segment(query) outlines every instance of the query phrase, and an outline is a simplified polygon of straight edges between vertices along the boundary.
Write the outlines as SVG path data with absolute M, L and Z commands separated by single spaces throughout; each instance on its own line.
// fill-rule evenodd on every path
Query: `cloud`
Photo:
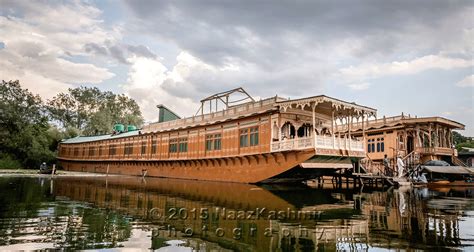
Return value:
M 409 75 L 419 73 L 431 69 L 441 69 L 446 70 L 458 68 L 464 68 L 473 66 L 473 63 L 469 60 L 458 58 L 449 58 L 444 56 L 434 55 L 429 55 L 421 57 L 408 61 L 396 61 L 388 63 L 367 63 L 356 66 L 345 67 L 339 70 L 340 76 L 349 81 L 370 79 L 381 78 L 379 77 L 398 75 Z
M 12 80 L 21 80 L 21 84 L 23 88 L 27 88 L 35 94 L 39 94 L 42 98 L 49 99 L 53 97 L 60 92 L 66 92 L 68 88 L 72 88 L 73 86 L 44 76 L 31 71 L 25 71 L 5 60 L 0 60 L 0 79 L 7 81 Z M 1 56 L 1 50 L 0 53 Z
M 141 45 L 132 45 L 119 43 L 115 43 L 111 41 L 106 41 L 102 45 L 95 43 L 88 43 L 84 45 L 85 51 L 89 53 L 97 56 L 108 57 L 114 59 L 120 63 L 127 64 L 132 64 L 128 60 L 128 58 L 135 57 L 140 57 L 149 58 L 153 59 L 157 57 L 157 55 L 150 51 L 148 47 Z
M 474 75 L 469 75 L 471 76 L 466 76 L 465 78 L 455 84 L 458 86 L 461 87 L 474 87 Z
M 188 79 L 187 91 L 174 84 L 165 86 L 172 95 L 191 97 L 188 90 L 214 91 L 216 86 L 243 83 L 258 95 L 267 96 L 268 92 L 297 96 L 304 95 L 308 89 L 315 93 L 323 91 L 328 82 L 343 82 L 355 91 L 369 86 L 360 86 L 353 83 L 368 83 L 369 79 L 390 75 L 403 75 L 420 73 L 428 69 L 449 69 L 465 67 L 473 52 L 472 42 L 473 32 L 471 17 L 474 9 L 471 1 L 440 1 L 416 3 L 409 1 L 388 2 L 384 1 L 302 2 L 280 1 L 276 4 L 224 2 L 219 3 L 188 1 L 164 1 L 155 2 L 125 1 L 131 17 L 123 29 L 150 36 L 159 43 L 170 43 L 215 69 L 231 67 L 238 70 L 225 73 L 231 76 L 220 76 L 218 70 L 213 73 L 217 75 L 212 78 L 200 70 Z
M 292 54 L 292 50 L 301 56 L 315 52 L 334 52 L 325 50 L 337 48 L 339 43 L 349 40 L 351 44 L 346 44 L 347 56 L 367 57 L 378 56 L 398 57 L 419 49 L 425 50 L 425 54 L 430 51 L 449 50 L 460 46 L 472 49 L 467 40 L 463 42 L 458 39 L 465 36 L 466 27 L 472 29 L 471 19 L 473 8 L 472 1 L 435 1 L 414 3 L 410 1 L 387 2 L 383 1 L 337 1 L 315 1 L 311 2 L 279 1 L 275 5 L 262 2 L 241 3 L 223 2 L 216 4 L 212 2 L 182 1 L 166 1 L 148 2 L 126 1 L 128 8 L 137 20 L 128 23 L 135 30 L 174 42 L 180 47 L 206 62 L 214 64 L 221 64 L 232 58 L 262 64 L 282 53 Z
M 22 85 L 43 96 L 48 98 L 77 84 L 97 84 L 116 75 L 103 67 L 99 67 L 89 62 L 79 62 L 76 57 L 88 55 L 84 48 L 85 43 L 102 43 L 111 38 L 116 38 L 120 36 L 113 30 L 107 30 L 102 27 L 101 11 L 93 6 L 80 2 L 71 2 L 60 4 L 36 3 L 28 3 L 19 1 L 3 1 L 2 6 L 2 14 L 0 18 L 0 30 L 2 30 L 2 42 L 4 48 L 0 50 L 0 79 L 13 80 L 18 79 Z
M 349 87 L 354 90 L 365 90 L 369 88 L 370 84 L 371 83 L 364 82 L 362 83 L 358 83 L 348 84 Z
M 132 63 L 128 76 L 127 82 L 123 86 L 126 94 L 135 99 L 140 106 L 144 117 L 149 121 L 156 121 L 158 115 L 156 105 L 160 104 L 164 104 L 177 113 L 182 116 L 191 115 L 189 109 L 197 106 L 196 102 L 188 98 L 177 97 L 172 95 L 163 87 L 165 82 L 166 82 L 173 78 L 178 79 L 182 77 L 179 74 L 170 72 L 158 59 L 153 59 L 141 57 L 134 57 L 127 60 Z

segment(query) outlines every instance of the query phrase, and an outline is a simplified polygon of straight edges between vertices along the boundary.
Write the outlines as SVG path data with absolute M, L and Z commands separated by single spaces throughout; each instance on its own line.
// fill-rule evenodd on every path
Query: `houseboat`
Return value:
M 396 157 L 401 156 L 407 168 L 412 169 L 433 160 L 441 160 L 455 166 L 465 166 L 464 162 L 458 159 L 453 139 L 453 130 L 462 130 L 466 127 L 458 122 L 442 117 L 421 117 L 402 114 L 398 116 L 367 119 L 363 125 L 361 121 L 352 125 L 352 133 L 355 137 L 363 139 L 367 155 L 363 162 L 368 170 L 373 173 L 384 171 L 383 160 L 385 156 L 390 160 L 391 167 L 395 168 Z M 341 135 L 347 132 L 342 130 Z M 392 170 L 391 174 L 395 174 Z
M 285 99 L 277 96 L 256 101 L 241 88 L 215 94 L 201 100 L 201 106 L 195 116 L 187 118 L 181 118 L 163 105 L 158 106 L 160 110 L 158 122 L 148 124 L 137 130 L 132 127 L 117 126 L 113 134 L 97 136 L 82 136 L 62 141 L 59 146 L 59 163 L 65 170 L 114 174 L 119 174 L 201 180 L 237 182 L 246 183 L 294 182 L 311 179 L 342 168 L 349 169 L 366 156 L 363 139 L 351 136 L 351 123 L 364 122 L 366 118 L 376 116 L 376 109 L 321 95 L 298 99 Z M 334 134 L 345 130 L 341 127 L 347 127 L 345 134 Z

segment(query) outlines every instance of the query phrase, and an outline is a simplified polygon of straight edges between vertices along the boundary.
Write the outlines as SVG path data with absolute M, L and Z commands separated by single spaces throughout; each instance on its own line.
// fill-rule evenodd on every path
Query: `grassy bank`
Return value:
M 49 174 L 41 174 L 39 173 L 39 169 L 1 169 L 0 167 L 0 177 L 5 176 L 31 176 L 48 177 L 52 176 Z M 118 175 L 108 174 L 110 175 L 99 173 L 95 173 L 79 172 L 71 171 L 57 170 L 55 175 L 53 176 L 56 177 L 93 177 L 114 176 L 120 176 L 122 175 Z
M 38 174 L 39 170 L 40 169 L 0 169 L 0 174 Z

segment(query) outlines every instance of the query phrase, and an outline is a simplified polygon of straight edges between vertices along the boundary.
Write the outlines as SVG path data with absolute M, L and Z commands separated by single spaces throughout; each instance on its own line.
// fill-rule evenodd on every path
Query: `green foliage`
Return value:
M 17 160 L 6 154 L 2 154 L 0 157 L 0 169 L 18 169 L 22 168 L 22 164 Z
M 138 104 L 132 99 L 122 94 L 117 95 L 109 91 L 103 92 L 97 88 L 79 87 L 80 88 L 69 89 L 68 94 L 60 93 L 52 99 L 48 101 L 47 108 L 51 118 L 65 129 L 70 128 L 74 128 L 79 130 L 85 135 L 94 135 L 111 133 L 114 123 L 130 124 L 140 126 L 144 123 Z
M 460 150 L 464 147 L 469 148 L 474 148 L 474 141 L 470 141 L 462 143 L 461 143 L 457 145 L 456 144 L 456 148 L 458 151 L 462 151 Z
M 459 133 L 455 131 L 451 132 L 453 133 L 453 137 L 454 143 L 455 145 L 466 142 L 470 139 L 469 138 L 464 136 Z
M 0 152 L 2 156 L 4 166 L 0 168 L 10 168 L 6 165 L 12 165 L 17 166 L 18 162 L 24 167 L 36 168 L 42 162 L 52 162 L 55 158 L 55 151 L 54 140 L 48 132 L 49 126 L 47 117 L 43 107 L 43 104 L 39 96 L 33 94 L 26 89 L 22 89 L 18 81 L 2 81 L 0 88 L 0 111 L 3 111 L 0 115 L 0 126 L 2 129 L 0 132 Z M 17 162 L 10 162 L 15 159 Z
M 474 141 L 472 141 L 472 139 L 468 137 L 466 137 L 457 132 L 453 131 L 453 137 L 456 149 L 459 151 L 464 147 L 470 148 L 474 148 Z
M 140 126 L 143 122 L 141 111 L 135 101 L 124 95 L 117 95 L 110 92 L 103 92 L 96 88 L 81 87 L 69 90 L 68 94 L 60 93 L 45 105 L 39 96 L 33 94 L 26 89 L 21 88 L 19 81 L 2 81 L 0 87 L 0 146 L 0 168 L 17 168 L 21 167 L 38 168 L 41 162 L 46 162 L 50 164 L 55 161 L 58 144 L 62 139 L 76 137 L 82 133 L 90 135 L 110 133 L 114 123 L 118 122 Z M 50 121 L 59 127 L 51 126 Z

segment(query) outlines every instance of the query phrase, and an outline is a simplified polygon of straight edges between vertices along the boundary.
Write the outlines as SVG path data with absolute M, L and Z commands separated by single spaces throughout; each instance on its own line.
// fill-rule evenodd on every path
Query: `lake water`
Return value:
M 0 177 L 0 250 L 55 249 L 59 248 L 76 249 L 134 249 L 167 251 L 262 251 L 369 250 L 373 251 L 396 250 L 428 250 L 442 248 L 461 250 L 474 250 L 474 188 L 406 188 L 375 191 L 344 189 L 334 189 L 330 184 L 321 189 L 302 186 L 267 185 L 263 186 L 240 184 L 116 176 L 102 177 L 9 177 Z

